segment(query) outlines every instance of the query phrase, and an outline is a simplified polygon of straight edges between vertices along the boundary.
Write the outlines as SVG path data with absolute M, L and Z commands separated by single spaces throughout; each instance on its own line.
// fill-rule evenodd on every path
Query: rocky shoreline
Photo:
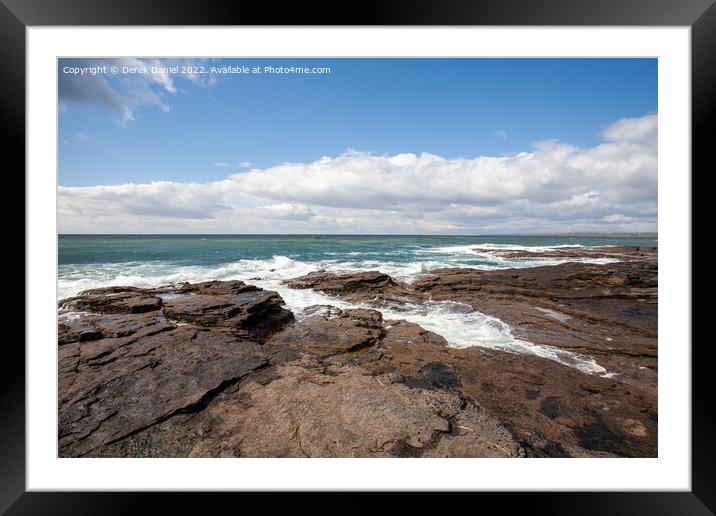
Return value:
M 657 253 L 654 248 L 555 248 L 539 255 L 547 258 L 605 260 L 601 263 L 571 262 L 538 267 L 495 270 L 437 269 L 408 284 L 376 271 L 342 274 L 319 271 L 285 282 L 289 288 L 315 290 L 362 308 L 346 309 L 320 304 L 294 314 L 286 308 L 280 295 L 240 281 L 219 281 L 154 288 L 112 287 L 87 291 L 59 302 L 59 456 L 67 457 L 657 457 Z M 520 338 L 539 345 L 591 357 L 607 372 L 591 374 L 547 358 L 480 347 L 451 348 L 443 337 L 409 321 L 384 318 L 381 308 L 438 301 L 453 301 L 506 322 Z M 504 257 L 518 261 L 523 251 Z

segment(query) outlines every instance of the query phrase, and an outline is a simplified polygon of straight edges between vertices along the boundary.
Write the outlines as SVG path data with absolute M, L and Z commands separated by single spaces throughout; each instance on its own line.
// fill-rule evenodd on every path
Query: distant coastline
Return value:
M 658 232 L 558 232 L 556 233 L 533 233 L 520 235 L 520 236 L 559 237 L 606 238 L 658 238 Z
M 384 236 L 389 237 L 469 237 L 480 238 L 503 237 L 551 237 L 562 238 L 566 237 L 587 238 L 658 238 L 658 232 L 546 232 L 542 233 L 518 233 L 472 234 L 414 234 L 392 233 L 58 233 L 58 236 L 326 236 L 339 237 L 346 236 L 359 237 L 363 236 L 370 237 Z

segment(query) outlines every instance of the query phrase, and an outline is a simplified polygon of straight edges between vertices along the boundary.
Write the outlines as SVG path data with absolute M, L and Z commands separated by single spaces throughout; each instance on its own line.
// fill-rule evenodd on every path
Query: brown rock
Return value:
M 574 248 L 572 252 L 581 255 L 597 252 L 614 256 L 629 255 L 629 260 L 606 264 L 566 263 L 560 265 L 499 270 L 485 270 L 458 268 L 434 270 L 409 285 L 392 281 L 384 274 L 376 272 L 349 274 L 315 273 L 286 282 L 295 288 L 313 288 L 347 301 L 368 303 L 379 309 L 387 304 L 398 311 L 405 302 L 421 303 L 426 300 L 461 302 L 483 313 L 496 317 L 509 324 L 517 337 L 537 344 L 555 347 L 594 357 L 599 364 L 622 379 L 655 390 L 657 375 L 657 320 L 658 272 L 655 249 L 621 247 L 617 248 Z M 554 252 L 568 253 L 564 247 Z
M 310 352 L 322 356 L 359 351 L 377 344 L 383 333 L 382 317 L 379 312 L 372 310 L 363 310 L 357 309 L 344 311 L 335 309 L 330 318 L 318 315 L 309 316 L 297 322 L 273 338 L 270 343 L 279 347 L 283 346 Z
M 154 289 L 143 289 L 135 287 L 111 287 L 84 291 L 78 296 L 60 301 L 61 312 L 90 312 L 88 317 L 76 318 L 74 322 L 62 319 L 60 328 L 60 343 L 101 338 L 113 335 L 123 325 L 130 327 L 136 324 L 146 324 L 151 319 L 190 323 L 200 326 L 221 328 L 241 336 L 250 336 L 262 339 L 267 338 L 293 320 L 293 314 L 283 306 L 283 300 L 276 292 L 263 290 L 239 281 L 213 281 L 195 284 L 185 283 L 175 287 L 165 287 Z M 150 319 L 135 318 L 131 316 L 98 318 L 91 314 L 132 314 L 147 313 Z M 103 329 L 98 330 L 98 323 Z
M 410 286 L 371 275 L 369 281 L 313 277 L 317 288 L 327 281 L 335 295 L 397 303 L 396 291 L 415 300 L 450 298 L 502 314 L 517 330 L 534 338 L 594 354 L 625 369 L 653 360 L 654 380 L 621 374 L 613 378 L 594 376 L 543 358 L 480 348 L 450 349 L 444 338 L 405 320 L 383 321 L 380 311 L 316 306 L 295 322 L 278 295 L 240 282 L 211 282 L 150 289 L 116 288 L 88 292 L 62 303 L 59 330 L 59 456 L 171 457 L 186 456 L 388 457 L 657 456 L 656 353 L 646 355 L 657 335 L 651 324 L 653 303 L 628 297 L 638 289 L 655 302 L 656 270 L 635 260 L 626 265 L 588 266 L 582 264 L 494 273 L 470 270 L 440 271 Z M 159 299 L 159 309 L 137 313 L 132 310 L 153 298 Z M 605 347 L 598 346 L 609 325 L 614 339 Z M 72 313 L 81 306 L 96 313 Z
M 532 251 L 523 249 L 498 249 L 487 247 L 479 247 L 473 248 L 476 252 L 515 261 L 526 260 L 537 258 L 578 259 L 593 259 L 608 258 L 623 261 L 656 261 L 657 255 L 657 247 L 619 246 L 590 247 L 574 246 L 566 246 L 547 250 Z
M 524 449 L 501 422 L 472 403 L 453 393 L 408 387 L 399 383 L 385 384 L 358 367 L 348 366 L 329 371 L 314 357 L 306 356 L 277 366 L 269 379 L 247 377 L 235 391 L 213 402 L 201 413 L 168 420 L 105 449 L 110 455 L 161 456 L 170 442 L 181 442 L 181 456 L 200 457 L 214 456 L 237 457 L 418 457 L 422 456 L 503 457 L 524 456 Z
M 319 271 L 304 276 L 285 281 L 290 288 L 301 289 L 313 289 L 351 301 L 358 302 L 366 301 L 373 302 L 389 301 L 402 302 L 414 294 L 405 284 L 395 280 L 386 274 L 376 271 L 370 271 L 346 274 L 336 274 Z
M 229 336 L 214 332 L 202 332 L 192 328 L 164 325 L 161 331 L 148 335 L 99 340 L 60 347 L 60 369 L 59 454 L 63 457 L 83 456 L 101 447 L 112 444 L 179 414 L 201 410 L 218 392 L 239 381 L 250 372 L 267 364 L 267 359 L 252 346 L 238 343 Z
M 201 411 L 212 398 L 253 371 L 268 364 L 267 353 L 258 344 L 262 338 L 283 328 L 293 317 L 277 294 L 238 282 L 182 285 L 179 292 L 167 295 L 172 289 L 140 289 L 129 287 L 116 287 L 85 292 L 62 302 L 58 329 L 59 359 L 59 452 L 61 456 L 81 456 L 95 452 L 175 416 Z M 201 323 L 178 325 L 174 322 L 182 319 Z M 216 331 L 206 331 L 203 325 L 216 327 Z M 168 298 L 164 307 L 160 295 Z M 253 340 L 241 339 L 245 335 L 253 336 Z M 75 313 L 76 309 L 94 313 Z
M 223 294 L 209 293 L 182 295 L 168 299 L 164 301 L 164 316 L 172 320 L 190 323 L 204 327 L 214 327 L 232 330 L 244 335 L 250 335 L 263 339 L 268 337 L 281 329 L 293 319 L 293 314 L 288 310 L 282 307 L 283 302 L 280 296 L 275 292 L 259 290 L 253 290 L 247 292 Z
M 80 317 L 67 318 L 60 315 L 60 322 L 58 326 L 58 341 L 60 345 L 76 342 L 82 342 L 106 338 L 127 337 L 139 331 L 159 327 L 163 322 L 158 311 L 138 314 L 85 314 Z
M 462 349 L 450 348 L 440 343 L 440 338 L 428 331 L 416 332 L 416 325 L 402 321 L 391 321 L 379 346 L 379 359 L 360 361 L 361 367 L 378 375 L 396 373 L 402 376 L 406 385 L 421 388 L 440 388 L 459 392 L 502 420 L 509 422 L 512 431 L 530 445 L 534 454 L 552 456 L 598 456 L 595 452 L 621 456 L 657 456 L 657 397 L 654 391 L 629 385 L 616 379 L 587 375 L 575 369 L 541 357 L 503 352 L 475 347 Z
M 553 266 L 493 271 L 470 269 L 446 269 L 432 271 L 430 275 L 417 281 L 412 285 L 415 290 L 435 300 L 449 300 L 462 302 L 481 312 L 497 317 L 510 325 L 515 335 L 536 344 L 556 347 L 595 357 L 599 364 L 620 375 L 622 379 L 656 390 L 658 318 L 657 313 L 657 263 L 632 261 L 601 265 L 578 263 L 569 263 Z
M 136 288 L 128 287 L 111 287 L 107 289 L 96 289 L 83 292 L 78 296 L 66 299 L 61 302 L 62 308 L 66 310 L 102 313 L 141 313 L 159 310 L 161 306 L 161 298 Z

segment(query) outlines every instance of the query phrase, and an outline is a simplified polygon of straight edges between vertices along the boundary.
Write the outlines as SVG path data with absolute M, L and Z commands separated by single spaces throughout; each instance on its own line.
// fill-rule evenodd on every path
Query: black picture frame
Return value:
M 692 172 L 698 167 L 705 175 L 713 133 L 716 95 L 716 0 L 603 0 L 599 3 L 588 0 L 442 0 L 382 1 L 358 2 L 351 8 L 336 2 L 333 6 L 295 2 L 282 6 L 267 2 L 205 0 L 198 2 L 187 0 L 122 0 L 0 0 L 0 61 L 2 68 L 0 115 L 5 159 L 12 157 L 15 168 L 6 167 L 6 175 L 14 176 L 16 197 L 25 191 L 24 175 L 19 173 L 25 166 L 25 31 L 28 26 L 178 25 L 406 25 L 691 26 L 692 53 Z M 692 348 L 692 492 L 545 493 L 485 493 L 480 496 L 499 503 L 502 511 L 522 507 L 536 514 L 712 514 L 716 507 L 715 404 L 709 380 L 711 366 L 707 358 L 709 341 L 695 342 Z M 207 507 L 206 495 L 119 493 L 69 493 L 25 492 L 25 354 L 17 339 L 6 339 L 3 348 L 3 369 L 0 378 L 0 511 L 10 514 L 122 514 L 147 511 L 149 500 L 161 503 L 164 511 L 175 507 L 184 513 Z M 18 234 L 12 249 L 21 249 L 17 243 L 25 238 L 25 226 L 17 223 L 17 208 L 5 204 L 6 218 Z M 28 276 L 24 250 L 1 259 L 6 270 L 23 270 Z M 22 286 L 19 273 L 7 281 L 13 296 L 12 310 L 17 313 Z M 374 510 L 373 503 L 361 500 L 339 502 L 344 510 Z M 293 508 L 294 501 L 283 497 L 271 497 L 273 509 Z M 247 494 L 220 494 L 220 501 L 229 503 L 228 497 L 241 496 L 245 508 Z M 412 503 L 423 504 L 422 496 L 412 496 Z

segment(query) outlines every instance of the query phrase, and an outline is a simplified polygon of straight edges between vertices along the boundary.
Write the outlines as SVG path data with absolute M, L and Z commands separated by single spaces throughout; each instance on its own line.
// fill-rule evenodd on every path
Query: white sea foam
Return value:
M 555 249 L 568 248 L 581 248 L 586 247 L 580 244 L 564 244 L 544 246 L 525 246 L 514 244 L 481 243 L 476 245 L 483 248 L 490 248 L 500 250 L 517 250 L 526 251 L 543 252 Z
M 69 323 L 87 315 L 88 315 L 88 312 L 80 311 L 76 311 L 64 309 L 58 309 L 58 323 Z
M 605 264 L 619 262 L 617 258 L 562 257 L 542 257 L 538 254 L 557 249 L 574 248 L 584 248 L 585 246 L 578 244 L 565 244 L 550 246 L 527 246 L 508 244 L 476 243 L 469 245 L 436 247 L 418 250 L 418 254 L 431 254 L 452 255 L 458 257 L 480 257 L 485 259 L 487 263 L 466 265 L 466 266 L 481 269 L 521 268 L 541 266 L 557 265 L 571 262 L 576 263 Z M 501 255 L 506 251 L 522 251 L 535 255 L 531 257 L 525 257 L 517 259 Z
M 423 252 L 458 254 L 475 254 L 475 248 L 498 251 L 524 251 L 537 253 L 550 251 L 555 249 L 568 248 L 582 248 L 585 246 L 578 244 L 565 244 L 550 246 L 528 246 L 509 244 L 481 243 L 475 243 L 475 244 L 455 246 L 446 246 L 422 249 Z
M 552 347 L 537 345 L 514 337 L 509 325 L 494 317 L 476 311 L 466 304 L 448 301 L 429 301 L 424 303 L 407 303 L 392 307 L 381 306 L 377 309 L 383 314 L 384 319 L 403 319 L 417 324 L 444 337 L 450 346 L 460 348 L 477 346 L 509 352 L 531 354 L 552 360 L 575 368 L 587 374 L 605 374 L 606 370 L 589 357 Z M 331 305 L 342 309 L 357 308 L 376 308 L 366 303 L 352 304 L 316 291 L 305 289 L 290 289 L 277 280 L 253 281 L 257 286 L 278 292 L 283 298 L 288 308 L 300 315 L 307 307 L 315 305 Z
M 182 282 L 198 282 L 212 280 L 240 280 L 280 294 L 288 307 L 300 318 L 307 307 L 315 305 L 331 305 L 342 309 L 355 308 L 374 308 L 366 304 L 352 304 L 316 291 L 304 289 L 289 289 L 282 281 L 322 269 L 334 272 L 376 269 L 396 277 L 412 278 L 438 266 L 451 266 L 437 261 L 405 264 L 367 261 L 352 263 L 339 263 L 334 260 L 304 262 L 278 255 L 269 260 L 241 260 L 217 266 L 187 266 L 173 267 L 163 264 L 142 268 L 141 274 L 121 273 L 123 266 L 117 264 L 107 269 L 79 270 L 58 279 L 58 293 L 60 298 L 68 297 L 86 289 L 118 285 L 153 287 Z M 466 304 L 447 301 L 403 304 L 399 306 L 379 308 L 385 319 L 403 319 L 417 324 L 444 337 L 452 347 L 476 346 L 539 356 L 573 367 L 585 373 L 605 375 L 606 370 L 589 357 L 551 347 L 537 345 L 514 337 L 510 326 L 498 319 L 476 311 Z M 136 266 L 127 266 L 126 269 L 138 272 Z

